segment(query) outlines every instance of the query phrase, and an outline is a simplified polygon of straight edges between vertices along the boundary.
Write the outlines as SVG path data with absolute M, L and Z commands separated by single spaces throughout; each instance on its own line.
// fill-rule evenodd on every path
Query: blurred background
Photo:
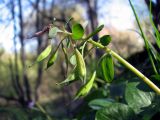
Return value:
M 126 59 L 132 58 L 135 54 L 137 55 L 140 53 L 141 58 L 134 59 L 130 60 L 137 66 L 143 62 L 145 54 L 141 54 L 144 52 L 144 43 L 138 32 L 139 31 L 131 8 L 129 4 L 128 0 L 0 0 L 0 105 L 3 109 L 5 107 L 24 106 L 31 107 L 38 101 L 50 115 L 58 119 L 71 118 L 76 114 L 76 108 L 80 106 L 82 102 L 73 102 L 72 99 L 78 88 L 78 84 L 62 87 L 55 84 L 64 80 L 64 56 L 60 53 L 56 62 L 56 64 L 47 70 L 45 70 L 46 61 L 34 65 L 30 68 L 27 67 L 35 61 L 37 56 L 48 45 L 48 34 L 46 33 L 41 36 L 29 39 L 26 38 L 41 30 L 46 26 L 53 22 L 56 26 L 63 27 L 66 21 L 71 17 L 73 17 L 75 21 L 79 21 L 81 23 L 87 22 L 87 34 L 93 31 L 98 26 L 104 24 L 105 26 L 103 30 L 93 39 L 96 39 L 101 36 L 108 34 L 112 36 L 112 41 L 109 46 L 111 48 Z M 153 36 L 153 31 L 149 19 L 149 12 L 148 8 L 149 4 L 149 0 L 132 0 L 132 2 L 140 19 L 141 24 L 150 41 L 154 43 Z M 117 64 L 117 67 L 115 79 L 119 76 L 123 75 L 125 69 Z M 159 0 L 152 0 L 153 4 L 158 8 L 160 8 Z M 58 36 L 55 39 L 53 44 L 56 46 L 61 38 L 62 37 Z M 159 24 L 156 20 L 159 19 L 155 17 L 154 22 L 158 28 Z M 153 17 L 157 15 L 156 10 L 153 9 Z

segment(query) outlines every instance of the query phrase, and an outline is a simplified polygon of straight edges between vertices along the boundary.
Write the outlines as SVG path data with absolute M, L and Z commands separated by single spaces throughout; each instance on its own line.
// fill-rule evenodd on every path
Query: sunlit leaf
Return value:
M 52 27 L 49 31 L 49 35 L 48 33 L 49 38 L 54 38 L 57 34 L 59 32 L 63 32 L 63 31 L 56 27 Z
M 120 103 L 115 103 L 111 104 L 111 105 L 101 109 L 97 111 L 95 120 L 133 120 L 133 119 L 135 115 L 133 110 L 128 106 L 124 104 Z
M 72 28 L 72 39 L 77 40 L 82 38 L 84 34 L 84 30 L 81 24 L 77 23 L 73 25 Z
M 85 84 L 80 88 L 76 94 L 75 99 L 77 99 L 82 96 L 84 96 L 88 94 L 92 87 L 96 76 L 96 72 L 93 73 L 93 74 L 86 84 Z
M 46 58 L 46 56 L 47 58 L 50 53 L 52 49 L 52 45 L 48 45 L 40 54 L 37 58 L 36 61 L 36 62 L 40 62 Z
M 53 53 L 50 57 L 47 64 L 47 68 L 48 68 L 54 64 L 55 60 L 56 60 L 58 55 L 58 51 L 57 51 Z
M 110 35 L 105 35 L 100 38 L 100 43 L 105 46 L 106 46 L 110 43 L 112 39 Z

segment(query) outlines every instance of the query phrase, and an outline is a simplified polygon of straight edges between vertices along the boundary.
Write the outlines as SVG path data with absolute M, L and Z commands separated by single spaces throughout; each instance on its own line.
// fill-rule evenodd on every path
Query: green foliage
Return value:
M 81 24 L 77 23 L 73 25 L 72 28 L 72 39 L 77 40 L 82 38 L 84 34 L 84 30 Z
M 100 43 L 105 46 L 106 46 L 110 43 L 112 39 L 110 35 L 105 35 L 100 38 Z
M 96 116 L 96 120 L 133 120 L 134 114 L 134 112 L 131 108 L 124 104 L 120 103 L 114 103 L 109 106 L 102 109 L 98 111 L 97 110 Z
M 40 54 L 37 58 L 36 61 L 36 62 L 40 62 L 46 58 L 46 56 L 47 58 L 50 53 L 52 49 L 52 45 L 48 45 Z
M 136 88 L 138 86 L 139 82 L 131 82 L 127 84 L 125 92 L 125 97 L 126 101 L 130 108 L 132 108 L 135 112 L 136 113 L 142 112 L 143 109 L 140 108 L 146 107 L 150 105 L 151 105 L 152 102 L 155 96 L 156 95 L 152 92 L 145 92 Z
M 145 91 L 145 88 L 142 89 L 138 88 L 140 82 L 124 82 L 122 86 L 127 88 L 122 90 L 117 87 L 113 90 L 120 94 L 113 95 L 113 91 L 112 90 L 113 86 L 119 86 L 115 81 L 113 85 L 112 82 L 114 79 L 114 65 L 113 56 L 119 62 L 123 64 L 123 65 L 134 73 L 147 84 L 147 85 L 158 93 L 160 93 L 160 89 L 149 79 L 125 60 L 116 53 L 106 46 L 111 42 L 111 35 L 106 35 L 102 36 L 97 42 L 92 40 L 91 38 L 98 33 L 103 29 L 104 25 L 102 25 L 97 28 L 85 38 L 83 38 L 85 30 L 80 23 L 75 23 L 77 24 L 72 25 L 71 33 L 66 30 L 65 29 L 63 33 L 66 38 L 62 39 L 57 48 L 50 57 L 47 64 L 47 68 L 53 65 L 57 57 L 58 49 L 60 45 L 61 45 L 66 65 L 66 74 L 67 76 L 64 81 L 57 84 L 60 85 L 69 85 L 77 81 L 81 80 L 82 84 L 78 90 L 75 96 L 74 101 L 83 96 L 85 103 L 84 105 L 80 106 L 80 112 L 77 116 L 78 119 L 89 119 L 94 118 L 97 120 L 130 120 L 137 119 L 152 118 L 153 115 L 158 112 L 159 108 L 155 107 L 154 105 L 160 106 L 160 103 L 156 101 L 157 96 L 152 90 Z M 156 64 L 160 62 L 160 55 L 151 44 L 146 37 L 143 32 L 137 15 L 130 1 L 131 6 L 136 18 L 139 27 L 141 32 L 141 35 L 144 40 L 147 51 L 156 75 L 152 75 L 152 78 L 159 79 L 158 71 L 159 67 L 155 66 Z M 96 64 L 91 68 L 85 62 L 86 57 L 90 53 L 93 48 L 97 48 L 101 49 L 105 51 L 105 53 L 99 60 L 95 62 Z M 38 57 L 38 63 L 48 57 L 52 49 L 50 44 Z M 56 36 L 57 32 L 63 32 L 56 27 L 52 27 L 49 32 L 49 38 L 52 38 Z M 91 44 L 92 48 L 88 50 L 87 48 L 87 44 Z M 148 111 L 152 111 L 150 116 L 146 114 Z M 65 26 L 66 27 L 72 19 L 69 19 Z M 71 65 L 71 69 L 67 70 L 69 65 Z M 92 62 L 90 58 L 88 62 Z
M 88 105 L 92 108 L 92 109 L 97 110 L 101 109 L 105 107 L 109 107 L 113 102 L 113 100 L 111 99 L 106 99 L 102 98 L 104 99 L 100 98 L 102 99 L 98 98 L 100 99 L 94 99 L 90 101 Z

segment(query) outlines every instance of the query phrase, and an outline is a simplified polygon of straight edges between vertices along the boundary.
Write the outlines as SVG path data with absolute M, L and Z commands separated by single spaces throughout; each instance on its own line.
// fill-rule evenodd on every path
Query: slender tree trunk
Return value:
M 42 67 L 43 69 L 43 62 L 42 62 L 38 64 L 37 74 L 37 78 L 35 88 L 35 100 L 37 101 L 39 99 L 38 92 L 40 86 L 42 81 L 42 76 L 43 72 Z M 40 20 L 39 11 L 40 13 L 39 8 L 39 4 L 40 0 L 36 0 L 36 8 L 37 12 L 36 17 L 36 31 L 39 31 L 40 29 Z M 39 55 L 42 50 L 41 51 L 42 47 L 42 39 L 40 38 L 37 39 L 38 44 L 37 49 L 37 55 Z
M 90 27 L 89 32 L 93 32 L 97 27 L 98 25 L 97 10 L 97 0 L 86 0 L 86 1 L 88 8 L 88 14 L 90 22 Z M 96 57 L 100 57 L 103 53 L 101 50 L 98 49 L 94 52 L 96 52 L 95 56 L 96 54 Z M 96 35 L 94 35 L 92 39 L 95 41 L 98 41 L 99 37 L 97 33 Z
M 21 55 L 20 53 L 22 68 L 22 76 L 24 88 L 23 89 L 23 94 L 24 92 L 23 96 L 22 103 L 24 102 L 25 105 L 27 100 L 27 102 L 30 102 L 31 100 L 31 94 L 29 81 L 25 70 L 25 65 L 26 67 L 25 62 L 25 54 L 24 37 L 23 38 L 24 31 L 23 24 L 22 5 L 21 0 L 18 0 L 19 14 L 19 18 L 20 24 L 19 22 L 20 27 L 20 31 L 19 35 L 21 46 Z

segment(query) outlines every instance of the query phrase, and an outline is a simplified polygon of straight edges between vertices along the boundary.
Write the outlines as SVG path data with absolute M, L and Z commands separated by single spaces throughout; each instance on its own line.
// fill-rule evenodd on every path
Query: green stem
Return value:
M 87 41 L 96 47 L 103 49 L 107 52 L 105 53 L 109 53 L 120 62 L 126 67 L 139 77 L 141 79 L 151 88 L 157 93 L 160 94 L 160 89 L 149 79 L 138 70 L 124 59 L 116 53 L 110 49 L 106 47 L 101 44 L 90 39 L 90 40 Z
M 43 107 L 37 102 L 36 105 L 42 113 L 46 115 L 47 119 L 48 120 L 53 120 L 47 113 Z

